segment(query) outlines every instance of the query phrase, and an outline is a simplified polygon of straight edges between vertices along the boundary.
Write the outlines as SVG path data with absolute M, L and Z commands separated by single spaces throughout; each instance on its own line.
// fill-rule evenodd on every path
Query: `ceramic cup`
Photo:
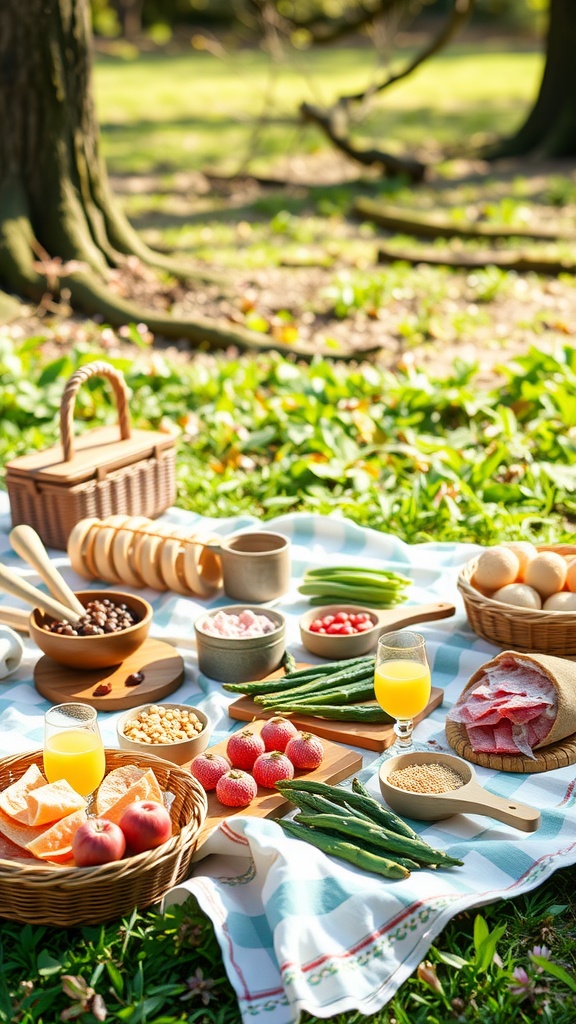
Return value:
M 222 563 L 224 593 L 231 599 L 253 603 L 260 603 L 275 599 L 283 594 L 289 589 L 291 573 L 290 540 L 282 534 L 263 531 L 247 531 L 230 536 L 217 544 L 211 544 L 207 546 L 219 555 Z

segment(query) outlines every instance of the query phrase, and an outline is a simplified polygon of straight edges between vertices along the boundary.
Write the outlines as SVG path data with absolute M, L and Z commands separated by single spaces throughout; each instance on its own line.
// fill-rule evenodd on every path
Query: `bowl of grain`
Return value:
M 540 812 L 534 808 L 504 799 L 489 792 L 478 782 L 473 766 L 462 759 L 450 754 L 413 751 L 388 758 L 381 766 L 379 772 L 380 790 L 387 805 L 398 814 L 418 820 L 438 821 L 458 813 L 468 813 L 489 816 L 527 832 L 535 831 L 540 825 Z
M 116 730 L 120 748 L 137 753 L 152 754 L 177 764 L 185 764 L 207 747 L 211 733 L 211 725 L 206 715 L 199 708 L 183 704 L 159 703 L 142 705 L 123 713 L 118 720 Z

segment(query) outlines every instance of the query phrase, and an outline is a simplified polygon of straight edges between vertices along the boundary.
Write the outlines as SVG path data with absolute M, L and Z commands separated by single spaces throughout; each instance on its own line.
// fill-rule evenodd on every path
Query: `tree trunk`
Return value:
M 184 338 L 210 349 L 233 345 L 243 349 L 267 350 L 279 347 L 274 338 L 227 323 L 221 327 L 203 319 L 179 320 L 119 298 L 107 285 L 111 268 L 121 266 L 128 254 L 190 280 L 195 274 L 167 256 L 152 252 L 135 233 L 113 198 L 99 150 L 99 132 L 93 103 L 92 80 L 92 40 L 88 0 L 0 0 L 0 291 L 0 308 L 5 310 L 9 292 L 40 303 L 47 294 L 58 297 L 64 288 L 72 308 L 89 315 L 101 314 L 114 326 L 145 321 L 153 332 L 172 338 Z M 283 348 L 310 360 L 314 354 L 310 347 L 297 343 Z M 342 358 L 353 358 L 354 352 L 342 352 Z
M 545 67 L 537 99 L 526 120 L 517 133 L 497 146 L 488 155 L 494 157 L 530 155 L 536 157 L 565 157 L 576 156 L 576 0 L 550 0 Z

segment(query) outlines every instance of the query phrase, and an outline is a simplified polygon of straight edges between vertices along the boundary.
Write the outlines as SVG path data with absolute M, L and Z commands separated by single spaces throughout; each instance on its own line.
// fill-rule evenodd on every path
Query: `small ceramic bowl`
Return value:
M 244 682 L 263 678 L 279 667 L 285 651 L 285 638 L 286 626 L 285 617 L 279 612 L 257 606 L 243 605 L 232 605 L 201 614 L 194 623 L 200 672 L 211 678 L 223 682 Z M 257 615 L 264 615 L 275 623 L 275 629 L 261 636 L 249 637 L 233 637 L 215 636 L 203 630 L 202 625 L 207 618 L 212 618 L 220 612 L 231 614 L 238 614 L 247 609 Z
M 91 590 L 75 592 L 78 598 L 85 607 L 91 600 L 108 598 L 118 604 L 126 604 L 138 620 L 135 624 L 121 631 L 91 636 L 66 636 L 52 632 L 45 627 L 55 619 L 38 608 L 33 610 L 29 618 L 29 629 L 31 638 L 45 654 L 60 664 L 79 669 L 86 670 L 110 667 L 119 664 L 136 651 L 147 638 L 152 620 L 153 611 L 151 605 L 143 598 L 118 591 L 108 590 Z
M 369 654 L 375 648 L 381 631 L 379 614 L 370 608 L 356 605 L 335 604 L 317 607 L 303 614 L 299 620 L 301 640 L 304 646 L 310 653 L 332 660 L 337 660 L 358 657 Z M 368 613 L 373 623 L 372 627 L 362 632 L 348 635 L 337 635 L 312 631 L 309 626 L 314 620 L 323 618 L 328 615 L 335 615 L 339 612 L 354 613 Z
M 118 741 L 120 748 L 135 753 L 143 753 L 149 755 L 154 755 L 177 764 L 185 764 L 198 754 L 205 750 L 209 743 L 211 732 L 211 725 L 208 718 L 199 708 L 188 705 L 159 702 L 155 704 L 145 704 L 125 712 L 118 719 L 116 728 Z M 134 719 L 138 718 L 142 713 L 156 707 L 171 710 L 177 709 L 193 713 L 201 724 L 202 728 L 194 737 L 164 743 L 150 742 L 143 740 L 129 738 L 125 732 L 126 726 Z

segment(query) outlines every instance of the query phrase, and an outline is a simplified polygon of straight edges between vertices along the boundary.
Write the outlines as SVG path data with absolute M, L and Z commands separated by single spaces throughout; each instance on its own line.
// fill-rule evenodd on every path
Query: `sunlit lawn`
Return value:
M 283 63 L 273 63 L 261 52 L 244 50 L 222 58 L 194 50 L 177 56 L 148 56 L 133 60 L 98 58 L 95 70 L 97 106 L 103 129 L 104 152 L 114 173 L 189 171 L 211 167 L 222 172 L 233 172 L 248 156 L 254 157 L 251 169 L 259 169 L 266 160 L 290 151 L 312 151 L 327 144 L 317 129 L 300 125 L 297 112 L 301 101 L 328 104 L 339 96 L 365 89 L 384 75 L 373 50 L 368 47 L 288 54 Z M 455 46 L 379 97 L 376 108 L 360 129 L 367 138 L 377 139 L 382 148 L 416 147 L 433 138 L 440 145 L 454 146 L 479 133 L 510 130 L 518 123 L 536 91 L 543 59 L 535 43 L 534 50 L 505 51 L 497 43 L 477 47 Z M 255 144 L 253 135 L 258 118 L 263 118 Z

